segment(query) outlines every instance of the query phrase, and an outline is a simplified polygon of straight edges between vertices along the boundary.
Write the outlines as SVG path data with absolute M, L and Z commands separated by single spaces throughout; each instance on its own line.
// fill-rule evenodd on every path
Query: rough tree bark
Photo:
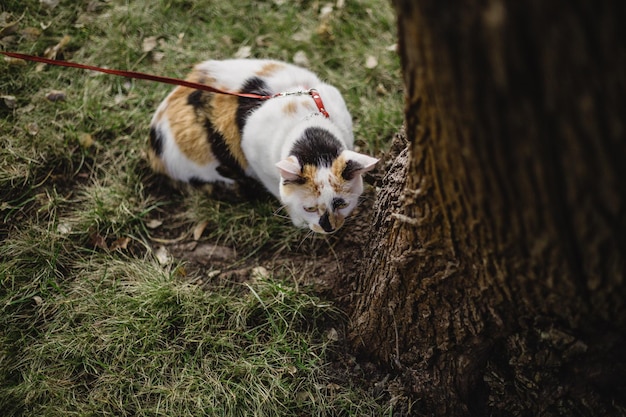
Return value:
M 396 0 L 400 46 L 406 89 L 406 148 L 392 163 L 376 203 L 372 237 L 359 270 L 350 339 L 361 354 L 394 368 L 419 401 L 420 413 L 440 415 L 588 415 L 624 414 L 626 409 L 626 290 L 625 279 L 626 237 L 626 62 L 624 1 L 558 0 L 494 0 L 474 1 Z

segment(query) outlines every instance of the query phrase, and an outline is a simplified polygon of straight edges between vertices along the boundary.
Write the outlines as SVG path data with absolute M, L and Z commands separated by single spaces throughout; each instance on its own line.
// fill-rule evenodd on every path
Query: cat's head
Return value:
M 295 225 L 299 227 L 307 227 L 317 233 L 333 233 L 343 225 L 345 219 L 357 205 L 359 198 L 363 191 L 363 183 L 362 174 L 373 169 L 378 161 L 378 159 L 349 150 L 344 150 L 331 159 L 322 159 L 323 163 L 306 163 L 302 164 L 296 156 L 292 155 L 276 164 L 281 174 L 280 194 L 281 200 Z

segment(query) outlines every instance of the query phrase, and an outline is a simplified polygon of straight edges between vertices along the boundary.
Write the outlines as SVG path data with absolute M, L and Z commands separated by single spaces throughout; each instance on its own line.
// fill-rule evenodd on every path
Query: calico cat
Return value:
M 362 174 L 374 168 L 378 159 L 352 151 L 353 144 L 352 121 L 342 96 L 336 88 L 323 82 L 312 72 L 288 63 L 271 60 L 234 59 L 221 61 L 209 60 L 195 66 L 186 80 L 227 91 L 268 95 L 277 93 L 316 90 L 317 99 L 309 94 L 289 95 L 263 100 L 208 92 L 180 86 L 174 89 L 157 108 L 151 123 L 148 155 L 153 169 L 176 180 L 192 183 L 221 183 L 229 184 L 246 177 L 257 180 L 284 205 L 295 226 L 308 228 L 319 233 L 332 233 L 342 226 L 345 218 L 354 209 L 363 190 Z

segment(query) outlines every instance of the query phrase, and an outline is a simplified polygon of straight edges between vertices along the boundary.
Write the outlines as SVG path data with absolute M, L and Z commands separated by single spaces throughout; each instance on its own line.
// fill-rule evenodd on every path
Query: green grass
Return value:
M 325 337 L 327 330 L 345 320 L 330 301 L 320 299 L 295 268 L 265 263 L 270 275 L 261 277 L 249 274 L 237 282 L 208 280 L 206 273 L 229 265 L 199 267 L 177 260 L 163 264 L 155 254 L 158 238 L 170 240 L 189 235 L 197 224 L 207 224 L 200 240 L 236 249 L 232 268 L 251 267 L 270 256 L 315 261 L 315 256 L 341 244 L 341 235 L 330 240 L 309 236 L 278 214 L 276 201 L 228 202 L 216 200 L 199 190 L 178 190 L 148 170 L 144 153 L 151 114 L 171 87 L 75 70 L 0 60 L 0 387 L 0 416 L 50 415 L 172 416 L 381 415 L 392 412 L 391 406 L 364 387 L 336 378 L 329 361 L 338 343 Z M 52 9 L 35 0 L 6 0 L 0 6 L 0 49 L 41 55 L 68 34 L 71 38 L 59 53 L 64 59 L 183 78 L 193 63 L 210 58 L 229 58 L 248 46 L 252 57 L 293 60 L 297 53 L 305 53 L 311 68 L 342 91 L 354 117 L 357 146 L 374 155 L 384 150 L 401 123 L 402 96 L 398 60 L 390 47 L 395 43 L 395 22 L 389 4 L 381 0 L 349 1 L 323 18 L 319 14 L 325 3 L 306 1 L 219 2 L 211 0 L 129 1 L 62 1 Z M 53 89 L 65 93 L 65 101 L 51 101 L 45 98 Z M 156 47 L 148 52 L 142 49 L 146 38 L 157 37 Z M 371 69 L 364 64 L 371 54 L 379 63 Z M 120 238 L 128 243 L 114 250 Z
M 301 412 L 323 415 L 362 401 L 343 392 L 331 403 L 324 392 L 329 383 L 324 375 L 324 356 L 328 343 L 316 328 L 316 320 L 328 318 L 333 312 L 329 305 L 296 290 L 292 286 L 269 279 L 255 281 L 244 288 L 207 294 L 192 285 L 182 283 L 154 262 L 122 258 L 84 261 L 77 267 L 77 278 L 67 285 L 65 294 L 49 292 L 32 311 L 43 322 L 38 333 L 20 341 L 24 345 L 22 355 L 31 359 L 17 364 L 14 371 L 20 373 L 20 382 L 2 390 L 2 400 L 14 410 L 27 410 L 34 415 L 86 414 L 119 415 L 169 415 L 215 415 L 292 415 Z

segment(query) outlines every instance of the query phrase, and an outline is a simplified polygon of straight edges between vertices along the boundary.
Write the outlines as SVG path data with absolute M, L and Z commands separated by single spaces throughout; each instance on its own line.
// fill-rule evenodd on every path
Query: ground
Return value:
M 258 415 L 381 415 L 408 409 L 392 375 L 379 374 L 374 365 L 353 358 L 343 340 L 353 263 L 358 263 L 375 194 L 376 178 L 371 178 L 360 209 L 336 235 L 321 237 L 294 228 L 272 199 L 232 199 L 195 189 L 181 189 L 149 170 L 145 157 L 150 117 L 171 86 L 7 59 L 0 61 L 0 415 L 197 415 L 198 410 L 232 416 L 253 410 Z M 0 45 L 1 49 L 96 65 L 184 78 L 192 64 L 206 58 L 251 57 L 281 59 L 307 66 L 341 90 L 354 119 L 356 145 L 367 154 L 383 156 L 402 122 L 402 86 L 395 46 L 395 21 L 389 3 L 376 0 L 331 3 L 278 1 L 241 3 L 178 0 L 165 2 L 10 0 L 0 4 Z

